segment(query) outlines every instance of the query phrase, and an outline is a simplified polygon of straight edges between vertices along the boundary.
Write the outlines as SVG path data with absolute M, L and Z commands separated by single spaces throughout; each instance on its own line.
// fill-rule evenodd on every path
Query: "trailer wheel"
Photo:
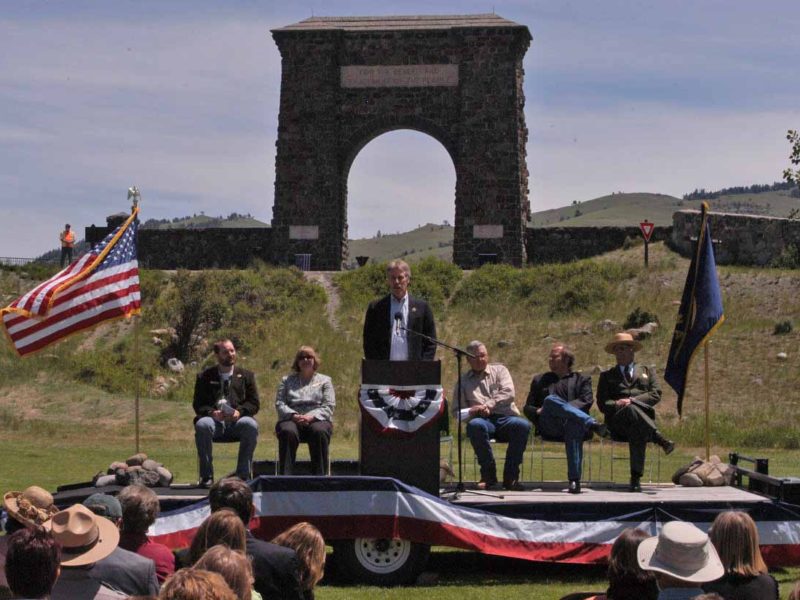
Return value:
M 334 544 L 334 558 L 338 569 L 348 580 L 379 586 L 393 586 L 413 583 L 426 566 L 431 546 L 406 540 L 378 538 L 358 538 L 351 540 L 342 540 Z

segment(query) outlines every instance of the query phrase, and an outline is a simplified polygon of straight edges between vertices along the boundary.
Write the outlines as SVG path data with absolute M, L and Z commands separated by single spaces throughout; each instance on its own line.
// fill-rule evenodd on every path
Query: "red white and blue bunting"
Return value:
M 444 410 L 445 404 L 442 386 L 438 385 L 406 386 L 395 386 L 366 384 L 361 386 L 359 400 L 364 421 L 382 434 L 393 435 L 410 435 L 425 427 L 435 423 Z

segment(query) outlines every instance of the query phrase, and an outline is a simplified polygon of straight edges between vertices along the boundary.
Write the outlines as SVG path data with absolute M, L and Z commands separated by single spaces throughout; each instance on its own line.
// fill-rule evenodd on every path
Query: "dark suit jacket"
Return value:
M 248 530 L 246 544 L 247 555 L 251 557 L 255 581 L 253 587 L 266 600 L 267 598 L 274 599 L 298 600 L 304 598 L 299 586 L 298 575 L 299 562 L 296 553 L 291 549 L 257 539 Z
M 101 582 L 107 586 L 130 595 L 158 595 L 159 590 L 154 561 L 118 547 L 110 555 L 89 567 L 88 573 L 91 578 Z
M 234 366 L 229 388 L 226 398 L 230 406 L 238 410 L 242 416 L 253 416 L 259 411 L 260 403 L 254 375 L 251 371 Z M 222 384 L 217 365 L 214 365 L 199 373 L 196 380 L 193 403 L 193 407 L 196 414 L 195 422 L 201 417 L 210 415 L 216 408 L 217 401 L 223 397 Z
M 390 312 L 391 308 L 391 296 L 387 295 L 379 300 L 373 301 L 368 307 L 364 321 L 363 340 L 364 355 L 366 359 L 385 360 L 390 359 L 392 325 Z M 409 308 L 407 328 L 433 338 L 437 337 L 433 315 L 427 303 L 409 295 Z M 433 360 L 436 352 L 436 344 L 409 332 L 408 337 L 409 360 Z
M 553 371 L 542 374 L 535 375 L 532 381 L 527 400 L 523 410 L 525 415 L 534 423 L 538 423 L 537 409 L 542 407 L 544 400 L 547 396 L 555 393 L 564 400 L 588 414 L 593 401 L 591 377 L 573 371 L 563 381 Z
M 600 374 L 596 395 L 599 409 L 604 413 L 607 421 L 611 420 L 616 413 L 617 409 L 615 401 L 624 398 L 630 398 L 652 418 L 656 417 L 654 407 L 661 399 L 661 390 L 654 372 L 647 366 L 634 363 L 633 376 L 631 382 L 626 382 L 617 364 Z

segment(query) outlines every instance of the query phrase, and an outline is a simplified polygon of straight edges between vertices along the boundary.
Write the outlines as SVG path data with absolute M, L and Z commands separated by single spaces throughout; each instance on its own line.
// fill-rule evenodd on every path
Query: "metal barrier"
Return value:
M 0 257 L 0 264 L 11 266 L 22 266 L 29 263 L 50 264 L 57 264 L 60 259 L 48 259 L 44 260 L 35 258 L 15 257 Z

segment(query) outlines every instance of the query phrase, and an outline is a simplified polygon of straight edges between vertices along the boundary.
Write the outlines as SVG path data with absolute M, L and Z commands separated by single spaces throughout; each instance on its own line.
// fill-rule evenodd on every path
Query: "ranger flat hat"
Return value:
M 642 347 L 640 342 L 634 339 L 630 333 L 624 332 L 614 334 L 614 338 L 605 347 L 605 351 L 610 354 L 614 354 L 614 347 L 620 345 L 624 345 L 631 346 L 636 352 Z

